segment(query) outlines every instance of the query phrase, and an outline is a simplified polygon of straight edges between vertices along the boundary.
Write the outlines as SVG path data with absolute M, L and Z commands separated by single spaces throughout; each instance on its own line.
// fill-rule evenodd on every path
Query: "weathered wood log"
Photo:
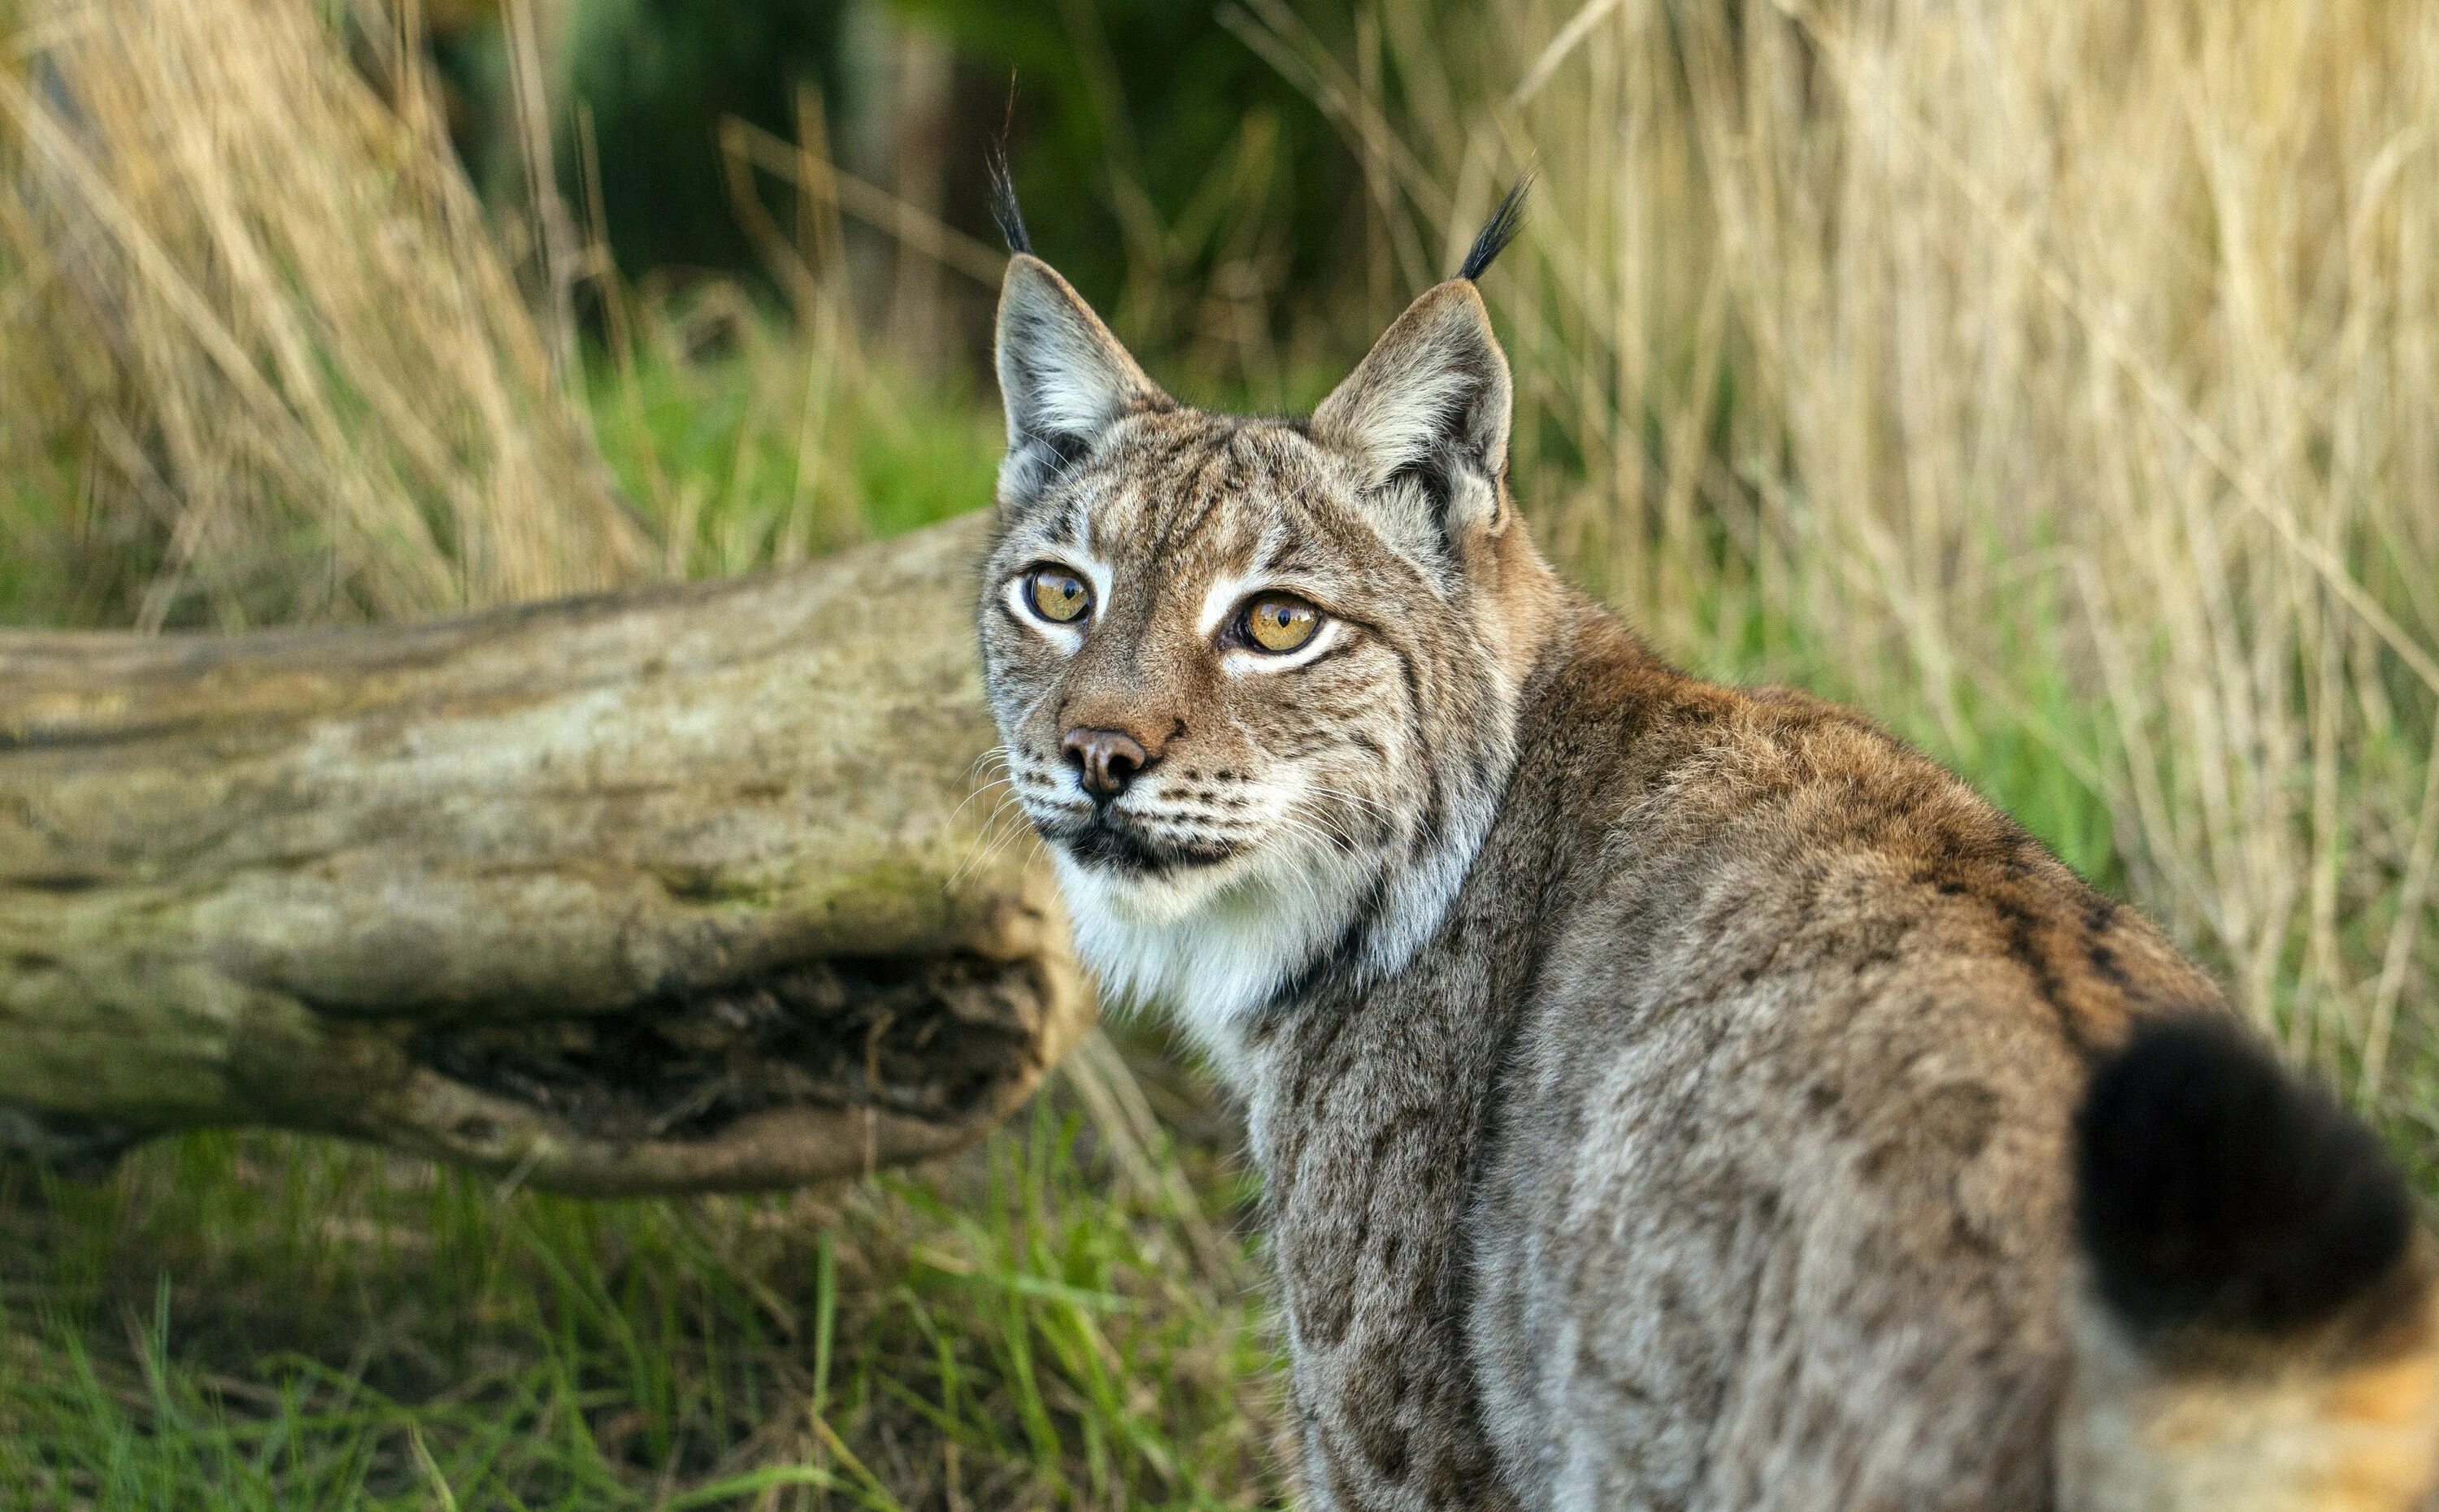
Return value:
M 805 1183 L 954 1148 L 1022 1100 L 1082 1028 L 1090 1006 L 1028 837 L 991 830 L 990 723 L 979 699 L 970 613 L 979 521 L 967 521 L 785 575 L 554 602 L 413 626 L 185 637 L 0 632 L 0 1144 L 72 1157 L 181 1126 L 262 1124 L 342 1133 L 588 1193 L 736 1188 Z

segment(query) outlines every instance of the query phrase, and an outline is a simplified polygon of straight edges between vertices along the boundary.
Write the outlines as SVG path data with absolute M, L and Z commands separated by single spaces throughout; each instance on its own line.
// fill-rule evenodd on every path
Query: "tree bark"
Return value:
M 347 1134 L 577 1192 L 611 1193 L 772 1186 L 837 1176 L 955 1148 L 1024 1099 L 1088 1022 L 1089 1003 L 1029 836 L 999 825 L 970 624 L 980 521 L 968 520 L 786 575 L 539 604 L 430 624 L 231 635 L 0 634 L 0 1141 L 56 1158 L 95 1155 L 179 1126 L 264 1124 Z

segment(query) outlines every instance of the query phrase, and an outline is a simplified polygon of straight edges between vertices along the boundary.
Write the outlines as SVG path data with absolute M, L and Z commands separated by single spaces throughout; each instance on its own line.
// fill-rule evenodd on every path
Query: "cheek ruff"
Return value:
M 1131 876 L 1080 863 L 1063 847 L 1052 851 L 1080 954 L 1113 1005 L 1158 1007 L 1229 1076 L 1238 1066 L 1241 1026 L 1316 952 L 1343 934 L 1353 912 L 1353 888 L 1285 848 L 1247 852 L 1234 865 Z

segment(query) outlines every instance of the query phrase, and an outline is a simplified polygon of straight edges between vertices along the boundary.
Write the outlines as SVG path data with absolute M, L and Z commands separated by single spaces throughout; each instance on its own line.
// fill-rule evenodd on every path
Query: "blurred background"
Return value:
M 2162 918 L 2301 1059 L 2373 1112 L 2432 1191 L 2439 1146 L 2439 9 L 2410 0 L 0 0 L 0 624 L 189 630 L 420 616 L 507 599 L 786 563 L 986 505 L 1000 436 L 986 342 L 1002 255 L 981 208 L 984 154 L 1004 133 L 1037 243 L 1181 397 L 1272 410 L 1309 406 L 1412 294 L 1446 274 L 1504 187 L 1538 164 L 1531 220 L 1485 289 L 1518 374 L 1515 486 L 1544 547 L 1683 664 L 1719 678 L 1793 682 L 1860 706 L 1949 762 L 2106 887 Z M 0 1497 L 21 1505 L 1047 1507 L 1275 1505 L 1284 1497 L 1273 1361 L 1227 1114 L 1153 1030 L 1120 1027 L 983 1150 L 936 1169 L 791 1198 L 587 1204 L 279 1135 L 196 1135 L 139 1151 L 100 1184 L 0 1169 Z

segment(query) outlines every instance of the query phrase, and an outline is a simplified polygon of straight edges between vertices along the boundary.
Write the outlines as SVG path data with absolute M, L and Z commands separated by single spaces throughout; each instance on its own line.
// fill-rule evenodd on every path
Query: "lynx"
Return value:
M 1453 279 L 1425 292 L 1308 418 L 1249 418 L 1189 408 L 1158 388 L 1031 242 L 1003 194 L 1010 249 L 996 333 L 1008 437 L 978 614 L 987 688 L 1015 789 L 1059 875 L 1080 951 L 1111 997 L 1159 1005 L 1209 1058 L 1244 1107 L 1286 1329 L 1305 1504 L 1317 1508 L 2125 1509 L 2409 1508 L 2430 1491 L 2439 1439 L 2433 1248 L 2375 1137 L 2243 1033 L 2211 981 L 2143 917 L 2097 894 L 1958 779 L 1860 718 L 1796 692 L 1717 687 L 1675 671 L 1538 555 L 1507 489 L 1511 376 L 1474 283 L 1514 230 L 1512 196 Z

